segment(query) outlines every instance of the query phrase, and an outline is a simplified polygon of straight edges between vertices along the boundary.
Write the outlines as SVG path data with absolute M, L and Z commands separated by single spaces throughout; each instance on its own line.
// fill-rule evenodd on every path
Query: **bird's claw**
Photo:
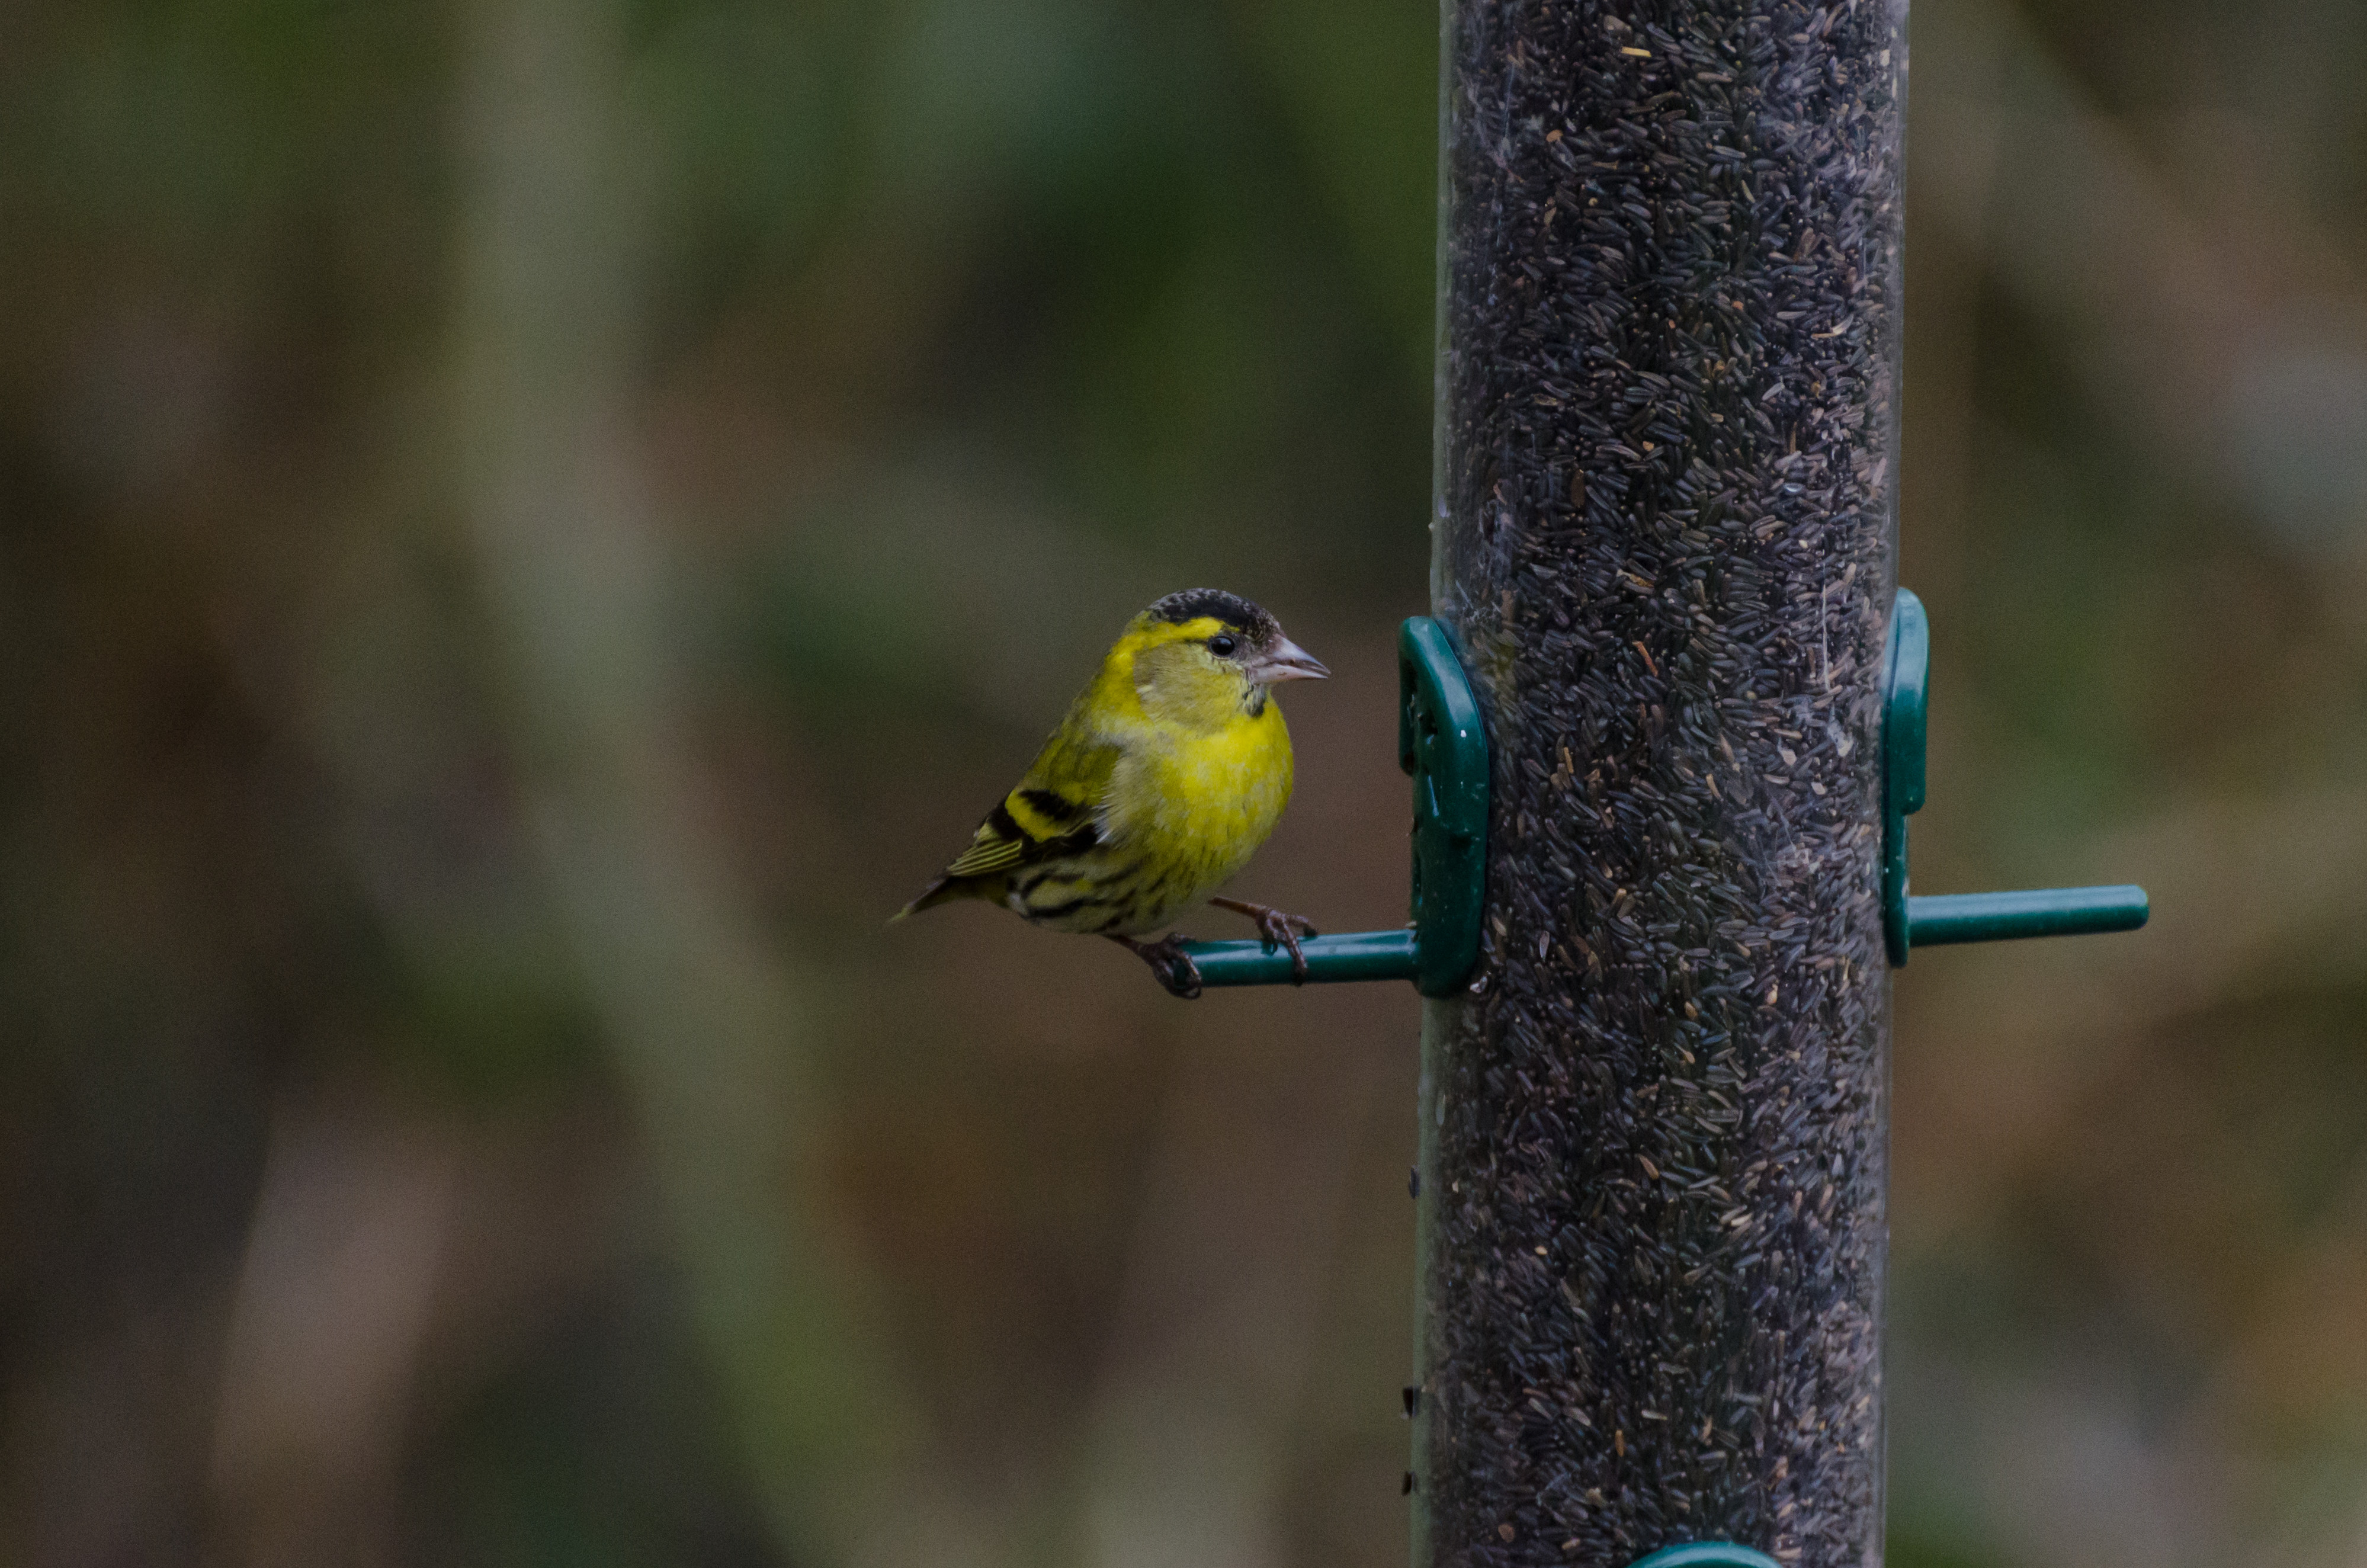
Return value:
M 1181 949 L 1179 938 L 1172 937 L 1159 946 L 1172 949 L 1150 959 L 1152 972 L 1171 994 L 1181 999 L 1196 999 L 1202 994 L 1203 980 L 1191 957 Z
M 1269 950 L 1278 945 L 1287 949 L 1292 961 L 1294 985 L 1303 985 L 1308 978 L 1308 966 L 1299 943 L 1299 932 L 1294 929 L 1295 925 L 1306 926 L 1304 935 L 1312 937 L 1318 934 L 1311 924 L 1300 917 L 1271 910 L 1256 919 L 1261 937 Z
M 1145 960 L 1162 987 L 1179 999 L 1195 1000 L 1202 994 L 1203 980 L 1190 955 L 1183 949 L 1186 938 L 1172 933 L 1157 942 L 1144 942 L 1124 937 L 1114 937 Z
M 1269 906 L 1237 900 L 1219 898 L 1209 901 L 1215 905 L 1246 915 L 1255 922 L 1263 943 L 1269 952 L 1279 947 L 1288 950 L 1292 962 L 1294 985 L 1304 985 L 1309 977 L 1308 966 L 1299 942 L 1300 936 L 1311 937 L 1320 935 L 1308 919 Z

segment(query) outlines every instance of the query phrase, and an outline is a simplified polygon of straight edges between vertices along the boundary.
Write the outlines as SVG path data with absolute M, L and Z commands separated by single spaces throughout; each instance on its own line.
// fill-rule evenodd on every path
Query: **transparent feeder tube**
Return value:
M 1882 681 L 1894 572 L 1904 0 L 1838 5 L 1449 3 L 1445 16 L 1433 613 L 1449 628 L 1488 719 L 1493 765 L 1482 961 L 1465 994 L 1425 1005 L 1418 1191 L 1421 1265 L 1413 1491 L 1416 1564 L 1627 1563 L 1677 1541 L 1730 1540 L 1798 1568 L 1878 1562 L 1882 1530 L 1881 1299 L 1886 1233 L 1888 980 L 1881 921 Z

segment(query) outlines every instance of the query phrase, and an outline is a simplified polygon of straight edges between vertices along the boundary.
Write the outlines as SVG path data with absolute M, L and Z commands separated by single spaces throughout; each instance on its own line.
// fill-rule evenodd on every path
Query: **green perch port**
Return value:
M 1417 971 L 1416 937 L 1412 928 L 1303 937 L 1299 946 L 1308 964 L 1308 983 L 1414 979 Z M 1288 953 L 1278 945 L 1257 940 L 1189 942 L 1185 949 L 1206 986 L 1285 984 L 1293 983 L 1293 966 Z
M 1413 781 L 1411 920 L 1407 928 L 1303 938 L 1308 983 L 1409 979 L 1424 996 L 1449 996 L 1463 985 L 1478 960 L 1484 887 L 1489 766 L 1485 724 L 1445 629 L 1429 617 L 1415 617 L 1402 624 L 1399 642 L 1400 682 L 1399 762 Z M 1288 953 L 1276 944 L 1248 940 L 1187 943 L 1184 948 L 1207 986 L 1292 983 L 1295 976 Z
M 1913 948 L 1959 943 L 2134 930 L 2146 924 L 2150 906 L 2143 888 L 2124 885 L 1933 896 L 1909 896 L 1908 816 L 1922 809 L 1927 798 L 1926 754 L 1930 660 L 1928 615 L 1917 596 L 1902 587 L 1897 593 L 1888 641 L 1884 717 L 1884 849 L 1882 874 L 1886 948 L 1893 966 L 1904 965 Z
M 2145 889 L 2130 884 L 1908 898 L 1908 924 L 1909 948 L 1990 940 L 2117 932 L 2141 928 L 2147 921 L 2150 907 Z

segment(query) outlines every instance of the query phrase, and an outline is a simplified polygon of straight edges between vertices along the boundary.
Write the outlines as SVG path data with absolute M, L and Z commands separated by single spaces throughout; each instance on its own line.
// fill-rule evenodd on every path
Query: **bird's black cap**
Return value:
M 1202 618 L 1211 618 L 1263 645 L 1281 632 L 1276 620 L 1258 605 L 1229 593 L 1213 589 L 1192 589 L 1172 594 L 1152 604 L 1147 613 L 1150 619 L 1182 624 Z

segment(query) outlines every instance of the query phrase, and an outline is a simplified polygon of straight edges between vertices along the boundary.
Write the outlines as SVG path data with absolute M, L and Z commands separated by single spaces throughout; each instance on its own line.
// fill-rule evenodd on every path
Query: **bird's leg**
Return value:
M 1202 994 L 1203 983 L 1195 965 L 1182 947 L 1186 938 L 1172 933 L 1154 943 L 1107 933 L 1108 938 L 1125 947 L 1145 960 L 1164 988 L 1181 999 L 1195 999 Z
M 1212 897 L 1208 902 L 1215 906 L 1249 915 L 1257 925 L 1262 938 L 1269 949 L 1278 945 L 1287 949 L 1292 959 L 1294 984 L 1305 984 L 1309 971 L 1298 940 L 1299 936 L 1313 937 L 1319 934 L 1309 920 L 1266 905 L 1223 897 Z

